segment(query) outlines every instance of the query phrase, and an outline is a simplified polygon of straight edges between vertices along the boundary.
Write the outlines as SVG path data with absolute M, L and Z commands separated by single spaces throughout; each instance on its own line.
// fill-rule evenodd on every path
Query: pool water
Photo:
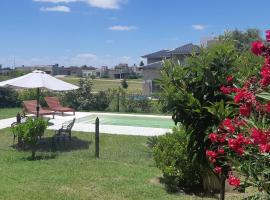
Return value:
M 108 125 L 129 126 L 141 127 L 162 128 L 171 129 L 174 125 L 174 124 L 173 120 L 169 118 L 157 117 L 150 117 L 136 116 L 116 115 L 105 115 L 100 114 L 96 115 L 92 115 L 78 119 L 77 122 L 80 123 L 89 123 L 94 124 L 97 117 L 99 117 L 100 124 Z

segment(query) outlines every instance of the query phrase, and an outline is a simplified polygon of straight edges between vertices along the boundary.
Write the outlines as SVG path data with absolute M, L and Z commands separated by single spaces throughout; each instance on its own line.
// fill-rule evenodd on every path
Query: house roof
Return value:
M 142 56 L 142 58 L 149 58 L 147 59 L 156 58 L 170 58 L 172 54 L 189 54 L 194 53 L 192 52 L 199 53 L 200 51 L 200 47 L 196 45 L 191 44 L 193 43 L 188 43 L 188 44 L 181 46 L 172 50 L 162 50 L 149 54 Z
M 159 58 L 166 57 L 170 57 L 170 50 L 162 50 L 149 54 L 142 56 L 142 58 Z
M 153 69 L 162 67 L 162 62 L 164 61 L 157 61 L 159 62 L 154 62 L 141 67 L 142 69 L 146 69 L 144 68 L 149 69 Z
M 169 53 L 176 54 L 189 54 L 194 53 L 192 52 L 199 53 L 200 51 L 200 47 L 196 45 L 191 44 L 193 43 L 188 43 L 188 44 L 181 46 L 177 48 L 176 48 Z

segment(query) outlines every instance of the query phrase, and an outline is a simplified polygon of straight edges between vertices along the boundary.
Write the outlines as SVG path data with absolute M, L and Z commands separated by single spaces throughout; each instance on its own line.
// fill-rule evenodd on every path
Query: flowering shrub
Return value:
M 270 84 L 270 46 L 260 41 L 256 41 L 252 43 L 251 51 L 256 55 L 265 57 L 265 61 L 261 69 L 260 73 L 256 76 L 251 77 L 243 83 L 241 87 L 236 86 L 234 78 L 230 75 L 227 79 L 227 84 L 220 87 L 221 92 L 233 98 L 235 107 L 236 104 L 237 114 L 232 118 L 227 118 L 220 123 L 215 132 L 209 134 L 208 137 L 211 142 L 211 148 L 205 152 L 213 167 L 213 171 L 218 176 L 228 180 L 228 184 L 238 187 L 242 187 L 244 188 L 250 186 L 257 187 L 259 191 L 270 194 L 270 122 L 270 95 L 268 87 Z M 235 171 L 240 172 L 245 178 L 242 183 L 239 177 L 235 176 Z M 266 40 L 270 42 L 270 31 L 266 31 Z

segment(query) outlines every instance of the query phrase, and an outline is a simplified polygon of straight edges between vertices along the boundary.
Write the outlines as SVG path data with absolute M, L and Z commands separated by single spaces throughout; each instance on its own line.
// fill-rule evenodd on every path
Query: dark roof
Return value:
M 196 45 L 194 45 L 191 43 L 184 45 L 179 47 L 175 49 L 170 52 L 172 54 L 190 54 L 194 52 L 195 53 L 199 53 L 200 51 L 200 47 Z
M 142 58 L 157 58 L 170 57 L 170 50 L 161 50 L 156 52 L 142 56 Z
M 162 62 L 164 61 L 160 61 L 152 63 L 151 63 L 141 67 L 143 69 L 147 68 L 145 69 L 151 69 L 158 68 L 162 67 Z

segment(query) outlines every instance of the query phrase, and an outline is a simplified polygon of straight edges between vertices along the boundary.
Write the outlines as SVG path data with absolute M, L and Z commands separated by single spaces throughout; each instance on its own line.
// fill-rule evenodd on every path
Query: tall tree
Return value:
M 219 36 L 219 39 L 222 40 L 233 42 L 237 51 L 240 52 L 250 51 L 250 46 L 251 42 L 258 40 L 262 40 L 261 33 L 261 31 L 257 29 L 253 28 L 251 28 L 244 31 L 243 31 L 236 29 L 232 31 L 227 31 L 222 35 Z

